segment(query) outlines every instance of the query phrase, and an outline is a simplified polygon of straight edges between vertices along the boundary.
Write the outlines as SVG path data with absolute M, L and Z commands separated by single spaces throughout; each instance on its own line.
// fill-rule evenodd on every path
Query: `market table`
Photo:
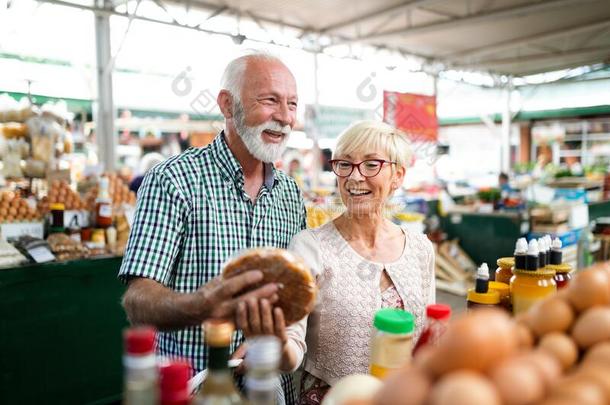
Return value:
M 119 300 L 126 288 L 116 279 L 122 258 L 112 257 L 36 265 L 32 265 L 0 270 L 0 345 L 2 352 L 0 359 L 0 402 L 8 404 L 36 404 L 40 403 L 91 404 L 111 403 L 120 400 L 122 389 L 122 340 L 121 331 L 128 324 Z

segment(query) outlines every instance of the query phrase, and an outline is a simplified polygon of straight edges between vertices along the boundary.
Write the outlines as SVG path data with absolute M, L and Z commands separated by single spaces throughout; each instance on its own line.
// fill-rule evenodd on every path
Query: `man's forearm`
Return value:
M 200 324 L 204 317 L 200 310 L 201 304 L 196 306 L 197 293 L 185 294 L 176 292 L 150 279 L 138 278 L 130 282 L 128 289 L 123 298 L 123 305 L 131 323 L 135 325 L 147 324 L 155 327 L 160 330 L 175 330 Z

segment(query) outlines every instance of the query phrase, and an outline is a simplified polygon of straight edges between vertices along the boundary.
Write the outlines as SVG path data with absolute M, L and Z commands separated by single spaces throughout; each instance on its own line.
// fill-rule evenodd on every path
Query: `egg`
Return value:
M 17 209 L 15 207 L 11 206 L 8 210 L 8 215 L 12 216 L 14 217 L 17 213 Z
M 605 366 L 610 366 L 610 342 L 603 342 L 597 344 L 593 346 L 587 351 L 583 361 L 585 363 L 599 363 Z
M 498 392 L 490 381 L 482 375 L 473 371 L 461 370 L 447 374 L 431 389 L 429 405 L 500 405 L 501 401 Z
M 531 314 L 531 322 L 529 326 L 538 337 L 550 332 L 563 332 L 569 329 L 573 322 L 575 316 L 574 311 L 568 302 L 558 298 L 552 297 L 536 303 L 530 310 Z
M 436 376 L 451 371 L 464 368 L 480 371 L 485 371 L 494 363 L 500 361 L 517 350 L 517 330 L 507 314 L 501 310 L 486 309 L 471 312 L 455 319 L 449 326 L 429 360 L 429 367 Z
M 518 346 L 521 349 L 529 349 L 533 346 L 534 342 L 534 336 L 531 330 L 525 324 L 521 323 L 516 323 L 516 327 Z
M 396 371 L 388 376 L 384 381 L 384 385 L 374 397 L 374 403 L 377 405 L 423 405 L 426 401 L 430 390 L 431 384 L 430 380 L 425 373 L 416 367 L 411 366 Z
M 606 399 L 603 389 L 593 382 L 584 377 L 572 376 L 563 379 L 557 383 L 552 392 L 552 396 L 564 399 L 570 399 L 575 403 L 581 405 L 606 405 Z
M 609 367 L 594 363 L 586 363 L 581 366 L 574 374 L 576 376 L 581 377 L 596 384 L 597 386 L 601 388 L 604 394 L 606 401 L 610 404 L 610 369 Z
M 546 392 L 548 392 L 556 382 L 562 373 L 562 367 L 558 360 L 552 355 L 546 352 L 540 351 L 532 351 L 518 357 L 519 361 L 523 363 L 528 363 L 534 366 L 534 367 L 538 372 L 542 379 Z
M 0 208 L 0 216 L 4 216 L 3 217 L 7 215 L 8 213 L 8 209 L 1 207 Z
M 582 348 L 587 348 L 595 344 L 606 340 L 610 340 L 610 307 L 592 307 L 581 314 L 579 318 L 575 323 L 572 331 L 572 335 L 576 343 Z
M 574 365 L 578 357 L 578 349 L 576 343 L 566 334 L 558 332 L 554 332 L 546 335 L 541 339 L 538 345 L 539 350 L 544 351 L 554 356 L 559 362 L 565 371 Z
M 505 361 L 495 368 L 490 373 L 490 377 L 497 389 L 504 404 L 507 405 L 524 405 L 533 403 L 540 400 L 544 397 L 545 389 L 544 382 L 539 371 L 533 364 L 526 362 L 520 362 L 518 358 L 512 358 Z
M 382 382 L 373 376 L 360 374 L 355 374 L 342 378 L 333 385 L 324 398 L 321 405 L 345 405 L 347 401 L 360 400 L 371 400 L 382 387 Z
M 568 298 L 577 311 L 582 311 L 593 306 L 606 305 L 610 303 L 610 282 L 608 274 L 604 271 L 596 270 L 586 270 L 579 273 L 570 283 L 567 290 Z
M 433 363 L 435 350 L 435 346 L 424 346 L 414 355 L 413 360 L 413 364 L 418 368 L 426 373 L 430 376 L 435 376 L 433 369 Z

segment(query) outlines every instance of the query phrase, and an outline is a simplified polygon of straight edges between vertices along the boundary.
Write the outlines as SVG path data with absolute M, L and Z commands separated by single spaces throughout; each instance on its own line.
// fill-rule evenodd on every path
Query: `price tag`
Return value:
M 44 263 L 54 261 L 55 257 L 47 247 L 43 246 L 39 246 L 28 250 L 28 254 L 38 263 Z

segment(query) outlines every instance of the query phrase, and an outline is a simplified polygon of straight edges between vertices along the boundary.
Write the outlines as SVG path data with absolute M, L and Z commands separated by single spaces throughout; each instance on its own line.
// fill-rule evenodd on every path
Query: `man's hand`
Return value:
M 278 286 L 272 283 L 264 285 L 255 290 L 239 295 L 242 292 L 263 279 L 263 273 L 257 270 L 246 272 L 240 275 L 223 280 L 222 276 L 218 276 L 208 283 L 199 288 L 195 293 L 201 297 L 202 309 L 204 311 L 202 315 L 204 319 L 212 319 L 216 318 L 229 319 L 233 318 L 239 305 L 245 302 L 256 301 L 260 299 L 273 303 L 277 301 L 278 297 L 277 294 Z
M 179 293 L 153 280 L 145 278 L 134 278 L 129 284 L 128 289 L 123 298 L 123 305 L 132 324 L 150 324 L 161 330 L 173 330 L 201 324 L 205 320 L 214 318 L 233 319 L 237 306 L 240 301 L 251 299 L 266 299 L 273 304 L 278 298 L 276 293 L 278 288 L 276 284 L 267 284 L 252 291 L 244 292 L 263 279 L 261 271 L 251 271 L 225 280 L 219 276 L 192 293 Z

